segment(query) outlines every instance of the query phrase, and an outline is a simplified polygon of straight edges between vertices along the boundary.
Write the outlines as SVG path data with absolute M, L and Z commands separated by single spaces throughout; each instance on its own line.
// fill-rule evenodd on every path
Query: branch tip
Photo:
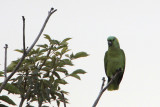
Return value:
M 104 86 L 105 78 L 103 76 L 102 80 L 102 84 L 100 92 L 92 107 L 96 107 L 96 106 L 98 103 L 103 93 L 110 85 L 115 79 L 116 77 L 117 79 L 117 77 L 122 71 L 121 70 L 117 72 L 113 77 L 107 84 L 104 88 Z
M 106 80 L 105 81 L 105 77 L 102 78 L 102 83 L 101 90 L 103 90 L 104 84 Z
M 10 74 L 1 85 L 0 88 L 0 94 L 1 92 L 11 77 L 16 73 L 23 61 L 27 55 L 35 45 L 39 39 L 48 21 L 50 17 L 56 10 L 57 9 L 53 10 L 55 8 L 51 8 L 51 10 L 48 15 L 45 21 L 44 20 L 44 24 L 43 24 L 41 29 L 38 35 L 35 39 L 31 46 L 30 45 L 29 49 L 26 49 L 28 50 L 24 53 L 26 54 L 23 54 L 21 58 L 20 59 L 20 60 L 16 66 Z M 23 20 L 23 24 L 25 24 L 25 21 Z M 24 42 L 23 42 L 25 45 L 25 40 L 23 38 Z M 22 18 L 22 19 L 25 19 L 23 15 Z M 25 46 L 23 45 L 24 46 L 24 50 L 25 50 Z M 25 35 L 22 36 L 25 37 Z
M 26 17 L 22 16 L 23 21 L 26 19 L 24 18 Z
M 102 81 L 106 81 L 104 76 L 102 79 Z
M 8 44 L 5 44 L 5 48 L 4 46 L 5 50 L 5 54 L 4 67 L 4 76 L 5 74 L 4 82 L 7 77 L 7 67 L 6 69 L 7 63 L 7 52 Z
M 54 10 L 53 6 L 50 11 Z
M 8 48 L 8 43 L 7 45 L 6 43 L 4 48 Z

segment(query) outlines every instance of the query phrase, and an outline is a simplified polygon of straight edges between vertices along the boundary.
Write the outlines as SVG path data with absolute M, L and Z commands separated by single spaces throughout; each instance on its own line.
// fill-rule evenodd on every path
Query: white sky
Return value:
M 160 87 L 159 83 L 160 79 L 159 77 L 160 73 L 159 63 L 160 57 L 159 41 L 160 37 L 160 0 L 24 0 L 8 0 L 0 2 L 0 47 L 1 51 L 0 62 L 0 70 L 3 70 L 4 52 L 4 46 L 7 42 L 9 46 L 8 53 L 8 65 L 13 60 L 21 56 L 12 50 L 22 48 L 22 20 L 21 16 L 25 15 L 26 21 L 26 45 L 30 46 L 34 39 L 37 35 L 51 7 L 58 9 L 56 13 L 51 16 L 44 33 L 51 35 L 55 39 L 61 40 L 67 37 L 71 37 L 73 38 L 70 42 L 70 47 L 73 52 L 85 51 L 91 55 L 89 57 L 80 59 L 75 62 L 76 68 L 81 68 L 87 71 L 87 74 L 81 76 L 82 80 L 81 81 L 74 79 L 67 80 L 70 84 L 63 87 L 71 93 L 67 96 L 70 102 L 66 107 L 91 107 L 98 95 L 101 85 L 101 79 L 105 76 L 103 60 L 105 51 L 108 49 L 107 42 L 107 37 L 111 35 L 116 36 L 119 40 L 121 48 L 125 51 L 126 57 L 126 68 L 124 76 L 118 91 L 106 92 L 103 94 L 97 107 L 160 107 L 159 101 L 160 99 Z M 38 43 L 44 43 L 43 35 Z M 19 101 L 15 100 L 18 105 Z

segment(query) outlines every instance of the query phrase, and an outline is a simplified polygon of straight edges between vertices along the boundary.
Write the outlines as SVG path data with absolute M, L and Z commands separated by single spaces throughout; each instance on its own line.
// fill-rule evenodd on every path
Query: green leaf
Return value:
M 85 71 L 81 69 L 79 69 L 75 70 L 72 74 L 85 74 L 86 72 Z
M 45 88 L 45 96 L 48 102 L 50 103 L 50 96 L 49 98 L 50 90 L 47 88 Z
M 73 38 L 66 38 L 60 43 L 66 42 L 71 39 Z
M 12 71 L 16 66 L 18 62 L 19 61 L 12 61 L 10 65 L 8 65 L 7 70 L 7 72 L 12 72 Z
M 79 52 L 74 55 L 75 60 L 77 58 L 89 56 L 88 55 L 86 52 Z
M 55 84 L 53 85 L 52 83 L 50 90 L 51 98 L 55 100 L 56 99 L 55 92 L 57 87 L 55 88 Z M 56 85 L 57 86 L 57 83 Z
M 53 76 L 49 76 L 49 82 L 52 83 L 54 82 L 54 77 Z
M 4 90 L 6 90 L 10 93 L 16 94 L 20 94 L 19 89 L 14 86 L 13 84 L 7 83 L 5 87 L 4 86 Z M 2 84 L 1 82 L 0 85 Z
M 74 54 L 73 53 L 69 56 L 71 58 L 69 59 L 74 59 Z
M 54 44 L 59 45 L 60 44 L 58 40 L 51 40 L 51 44 Z
M 47 52 L 48 50 L 46 47 L 45 49 L 41 49 L 40 52 Z
M 61 55 L 61 53 L 57 51 L 58 52 L 55 52 L 56 57 L 57 56 Z
M 67 38 L 63 40 L 60 44 L 66 46 L 69 44 L 66 42 L 72 38 Z
M 66 69 L 62 68 L 57 68 L 56 71 L 61 72 L 67 74 L 68 74 L 68 71 Z
M 80 76 L 79 76 L 76 74 L 71 74 L 68 76 L 71 76 L 80 80 L 81 80 Z
M 48 48 L 48 45 L 46 44 L 42 45 L 36 45 L 39 47 L 44 48 Z
M 67 59 L 63 59 L 63 61 L 62 59 L 60 65 L 61 63 L 64 67 L 64 65 L 68 65 L 73 66 L 73 62 L 72 64 L 71 60 Z
M 44 74 L 43 77 L 44 78 L 50 77 L 49 76 L 49 72 L 48 72 Z
M 67 52 L 68 47 L 64 47 L 61 51 L 61 54 L 65 54 L 63 53 Z
M 23 53 L 24 52 L 22 48 L 22 50 L 18 49 L 13 50 L 20 53 Z
M 18 79 L 18 86 L 20 86 L 22 84 L 23 78 L 24 77 L 20 76 L 16 79 Z
M 54 84 L 51 85 L 51 93 L 54 94 L 55 94 L 55 91 L 56 93 L 58 86 L 58 84 L 55 80 Z
M 85 71 L 81 69 L 78 69 L 74 71 L 68 76 L 70 76 L 74 77 L 80 80 L 80 76 L 76 74 L 85 74 L 86 72 Z
M 62 93 L 67 95 L 69 92 L 62 90 L 61 91 Z
M 49 67 L 43 67 L 41 70 L 49 72 L 51 71 L 51 68 Z
M 4 72 L 2 71 L 0 71 L 0 77 L 3 76 L 4 76 Z
M 68 84 L 65 80 L 61 79 L 56 79 L 55 81 L 58 83 L 63 84 L 63 85 Z
M 54 94 L 60 98 L 57 99 L 62 99 L 63 98 L 61 94 L 62 93 L 57 92 Z
M 60 75 L 56 72 L 53 72 L 54 75 L 59 79 L 60 79 Z
M 7 96 L 6 96 L 2 95 L 4 96 L 0 96 L 0 100 L 1 100 L 7 103 L 13 105 L 17 105 L 12 101 L 14 100 L 12 100 Z
M 58 107 L 60 107 L 60 101 L 56 100 L 57 104 Z
M 8 106 L 1 104 L 0 103 L 0 107 L 8 107 Z
M 69 54 L 65 54 L 66 57 L 70 58 Z
M 50 41 L 52 40 L 49 35 L 45 34 L 43 35 L 46 37 L 43 37 Z

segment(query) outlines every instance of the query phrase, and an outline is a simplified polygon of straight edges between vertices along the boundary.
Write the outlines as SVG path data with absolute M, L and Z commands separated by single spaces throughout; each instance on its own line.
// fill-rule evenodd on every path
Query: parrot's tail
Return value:
M 119 89 L 119 85 L 123 77 L 123 73 L 124 72 L 120 73 L 116 79 L 114 80 L 113 81 L 108 88 L 108 91 L 118 90 Z M 112 78 L 108 78 L 108 83 L 111 79 Z
M 119 88 L 119 83 L 118 85 L 116 81 L 113 81 L 108 88 L 108 91 L 118 90 Z

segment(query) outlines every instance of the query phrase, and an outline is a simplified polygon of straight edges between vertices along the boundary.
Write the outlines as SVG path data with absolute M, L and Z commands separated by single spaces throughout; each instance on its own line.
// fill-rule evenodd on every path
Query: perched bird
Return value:
M 116 72 L 121 71 L 119 75 L 117 75 L 117 76 L 113 82 L 112 82 L 108 88 L 109 91 L 116 90 L 118 90 L 119 86 L 120 83 L 123 77 L 123 75 L 125 68 L 125 55 L 123 50 L 121 49 L 117 38 L 113 36 L 109 36 L 107 40 L 108 42 L 108 51 L 106 51 L 104 59 L 105 72 L 108 78 L 108 83 L 116 73 Z

